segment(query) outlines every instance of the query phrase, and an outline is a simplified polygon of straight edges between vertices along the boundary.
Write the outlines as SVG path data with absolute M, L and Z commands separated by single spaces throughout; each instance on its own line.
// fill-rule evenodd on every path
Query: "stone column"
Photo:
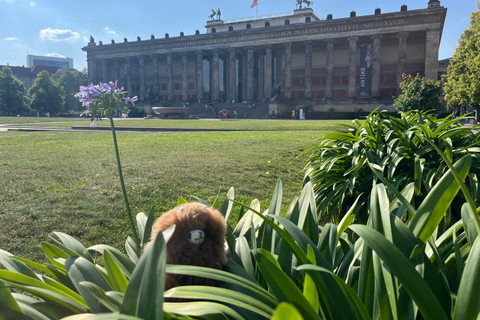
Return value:
M 372 56 L 372 79 L 371 94 L 373 98 L 379 97 L 380 95 L 380 51 L 382 35 L 375 35 L 373 36 L 372 37 L 373 41 Z
M 145 89 L 145 65 L 144 58 L 143 56 L 139 56 L 139 62 L 140 80 L 140 98 L 139 96 L 140 101 L 144 101 L 145 97 L 146 90 Z
M 243 52 L 241 57 L 242 61 L 241 67 L 242 87 L 242 98 L 241 96 L 242 102 L 248 100 L 247 95 L 247 57 L 245 53 Z
M 306 41 L 304 42 L 305 46 L 305 85 L 304 98 L 308 100 L 312 99 L 311 98 L 312 75 L 312 51 L 313 41 Z
M 131 57 L 126 57 L 125 71 L 125 75 L 127 91 L 127 96 L 131 97 L 133 95 L 132 84 L 131 62 Z
M 204 99 L 203 98 L 203 52 L 201 51 L 196 51 L 196 58 L 197 56 L 196 63 L 196 80 L 197 98 L 199 101 Z
M 168 101 L 173 101 L 173 64 L 172 57 L 171 53 L 167 53 L 167 97 Z
M 211 61 L 212 65 L 211 70 L 212 68 L 212 79 L 211 84 L 212 82 L 211 95 L 211 100 L 214 101 L 218 101 L 219 99 L 219 53 L 218 49 L 214 49 L 212 52 L 212 59 Z
M 97 82 L 95 81 L 96 67 L 96 61 L 91 59 L 89 59 L 87 60 L 88 72 L 88 80 L 89 84 Z
M 291 61 L 292 63 L 291 56 L 291 49 L 292 43 L 288 42 L 284 44 L 285 48 L 285 56 L 284 77 L 284 97 L 287 99 L 291 99 Z
M 154 81 L 155 91 L 158 95 L 159 94 L 160 86 L 159 69 L 158 60 L 158 56 L 159 55 L 156 54 L 152 55 L 152 64 Z
M 247 75 L 247 82 L 246 86 L 247 92 L 247 97 L 246 97 L 248 101 L 252 101 L 254 97 L 254 65 L 253 46 L 248 46 L 250 47 L 246 47 L 247 55 L 246 61 L 247 63 L 247 69 L 246 67 Z
M 119 64 L 119 60 L 118 58 L 114 58 L 113 60 L 114 68 L 114 81 L 118 81 L 120 84 L 120 75 Z
M 270 99 L 272 98 L 272 65 L 273 61 L 272 56 L 272 46 L 270 45 L 265 45 L 265 54 L 266 58 L 265 63 L 265 98 Z
M 332 99 L 333 97 L 333 78 L 334 56 L 334 44 L 335 40 L 331 39 L 328 39 L 327 42 L 326 75 L 326 99 Z
M 181 52 L 182 70 L 182 100 L 184 101 L 188 101 L 188 82 L 187 75 L 188 77 L 187 68 L 187 52 L 183 52 L 182 54 Z
M 263 53 L 260 53 L 258 59 L 258 94 L 257 99 L 261 102 L 264 98 L 265 84 L 264 76 L 265 78 L 265 73 L 264 71 L 265 67 L 265 63 L 264 61 L 265 57 Z
M 397 78 L 397 95 L 399 94 L 400 90 L 399 86 L 402 81 L 403 81 L 402 76 L 404 72 L 405 74 L 406 61 L 406 57 L 407 49 L 406 51 L 408 32 L 401 32 L 397 35 L 399 39 L 398 57 Z
M 349 67 L 348 98 L 352 99 L 356 97 L 356 69 L 357 71 L 356 64 L 356 52 L 358 37 L 350 37 L 348 38 L 349 44 Z
M 103 59 L 101 60 L 102 70 L 102 76 L 101 78 L 103 83 L 107 83 L 108 81 L 108 63 L 107 59 Z
M 231 48 L 229 50 L 229 95 L 228 99 L 231 101 L 236 99 L 236 56 L 235 49 Z
M 426 33 L 425 58 L 425 79 L 431 79 L 437 81 L 438 79 L 438 54 L 440 42 L 440 30 L 428 30 Z

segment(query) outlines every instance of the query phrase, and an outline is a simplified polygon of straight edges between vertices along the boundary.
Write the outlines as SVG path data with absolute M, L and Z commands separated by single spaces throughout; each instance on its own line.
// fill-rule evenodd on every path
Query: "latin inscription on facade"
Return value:
M 225 36 L 212 39 L 179 41 L 164 43 L 137 45 L 129 47 L 125 46 L 114 48 L 109 48 L 101 51 L 102 54 L 109 54 L 131 52 L 135 52 L 145 50 L 152 50 L 182 47 L 187 47 L 207 45 L 212 45 L 224 43 L 258 40 L 266 39 L 291 37 L 314 34 L 321 34 L 359 30 L 405 25 L 405 19 L 389 19 L 387 20 L 358 23 L 354 23 L 335 26 L 315 27 L 298 30 L 273 32 L 233 36 Z

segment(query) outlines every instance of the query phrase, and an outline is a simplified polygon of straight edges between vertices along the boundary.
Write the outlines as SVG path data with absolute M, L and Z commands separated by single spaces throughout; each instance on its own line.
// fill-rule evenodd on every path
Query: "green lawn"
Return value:
M 129 229 L 118 180 L 112 139 L 109 131 L 86 132 L 78 131 L 61 131 L 39 132 L 9 131 L 0 133 L 0 248 L 20 256 L 37 260 L 44 259 L 40 249 L 40 241 L 49 241 L 48 236 L 52 231 L 61 231 L 72 235 L 88 246 L 102 242 L 122 249 Z M 309 129 L 312 124 L 307 121 L 284 121 L 295 124 L 297 131 L 157 133 L 149 132 L 117 132 L 126 184 L 133 212 L 147 211 L 154 205 L 158 214 L 176 205 L 179 196 L 192 200 L 192 195 L 206 199 L 219 193 L 224 196 L 230 187 L 235 187 L 236 198 L 249 204 L 255 198 L 260 199 L 263 209 L 267 208 L 277 180 L 281 179 L 284 185 L 284 204 L 288 204 L 300 192 L 303 176 L 300 172 L 306 158 L 301 152 L 316 144 L 316 139 L 326 132 L 318 129 L 330 126 L 320 121 L 315 121 L 317 130 L 301 130 L 304 122 Z M 198 121 L 158 121 L 158 123 L 199 123 L 233 123 L 239 126 L 252 126 L 256 121 Z M 156 124 L 155 120 L 138 120 L 142 124 Z M 258 121 L 264 127 L 276 121 Z M 131 127 L 137 120 L 124 120 Z
M 10 124 L 31 123 L 53 122 L 60 122 L 58 121 L 64 122 L 68 121 L 69 122 L 82 121 L 86 120 L 79 117 L 77 118 L 53 117 L 12 117 L 0 116 L 0 125 L 5 124 Z
M 202 120 L 188 119 L 179 120 L 177 119 L 168 119 L 164 120 L 154 119 L 139 119 L 134 118 L 126 120 L 120 119 L 115 119 L 115 127 L 141 127 L 164 128 L 201 128 L 228 129 L 255 130 L 327 130 L 331 131 L 336 130 L 346 130 L 341 124 L 351 124 L 352 120 L 304 120 L 300 121 L 286 120 L 232 120 L 200 119 Z M 65 128 L 69 128 L 73 126 L 90 126 L 90 120 L 86 118 L 34 118 L 30 117 L 26 118 L 8 117 L 0 117 L 0 125 L 9 126 L 21 126 L 29 127 L 33 126 L 40 127 Z M 103 121 L 94 121 L 99 126 L 110 126 L 109 121 L 104 119 Z

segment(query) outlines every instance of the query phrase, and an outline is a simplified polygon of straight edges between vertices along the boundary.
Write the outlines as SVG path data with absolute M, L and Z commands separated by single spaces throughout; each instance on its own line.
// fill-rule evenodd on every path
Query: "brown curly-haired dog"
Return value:
M 151 241 L 145 246 L 145 250 L 150 245 L 157 235 L 160 230 L 164 231 L 172 225 L 176 225 L 174 233 L 167 243 L 167 264 L 175 264 L 201 266 L 219 269 L 227 263 L 227 259 L 224 245 L 225 241 L 226 225 L 224 218 L 218 210 L 199 203 L 186 203 L 174 208 L 160 216 L 153 226 Z M 196 277 L 193 275 L 176 275 L 167 273 L 166 277 L 165 290 L 178 286 L 189 285 L 215 285 L 214 280 Z

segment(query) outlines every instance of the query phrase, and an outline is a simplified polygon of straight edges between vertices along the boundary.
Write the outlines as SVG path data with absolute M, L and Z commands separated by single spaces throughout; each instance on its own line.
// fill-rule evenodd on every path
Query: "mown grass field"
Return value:
M 75 237 L 87 246 L 103 243 L 115 246 L 123 251 L 124 240 L 130 233 L 118 178 L 111 132 L 55 131 L 39 132 L 9 131 L 0 133 L 0 248 L 16 255 L 31 259 L 44 261 L 40 246 L 41 241 L 49 241 L 48 235 L 55 231 L 65 232 Z M 133 213 L 147 211 L 154 205 L 158 215 L 176 205 L 179 196 L 193 201 L 192 195 L 205 199 L 219 194 L 224 196 L 230 187 L 234 187 L 237 200 L 249 203 L 256 198 L 260 200 L 263 209 L 267 208 L 277 180 L 281 179 L 284 186 L 284 206 L 288 205 L 301 189 L 303 175 L 300 171 L 306 158 L 301 152 L 316 144 L 316 140 L 328 130 L 341 130 L 341 127 L 315 120 L 315 131 L 309 121 L 290 121 L 293 129 L 281 131 L 223 132 L 177 132 L 173 133 L 133 132 L 117 132 L 126 185 Z M 259 126 L 260 121 L 177 121 L 178 123 L 212 125 L 219 123 L 232 123 L 238 127 Z M 143 126 L 155 124 L 151 121 L 137 120 Z M 128 126 L 141 125 L 135 120 L 128 120 Z M 274 126 L 275 121 L 265 121 L 264 129 L 270 122 Z M 1 117 L 0 123 L 6 123 Z

